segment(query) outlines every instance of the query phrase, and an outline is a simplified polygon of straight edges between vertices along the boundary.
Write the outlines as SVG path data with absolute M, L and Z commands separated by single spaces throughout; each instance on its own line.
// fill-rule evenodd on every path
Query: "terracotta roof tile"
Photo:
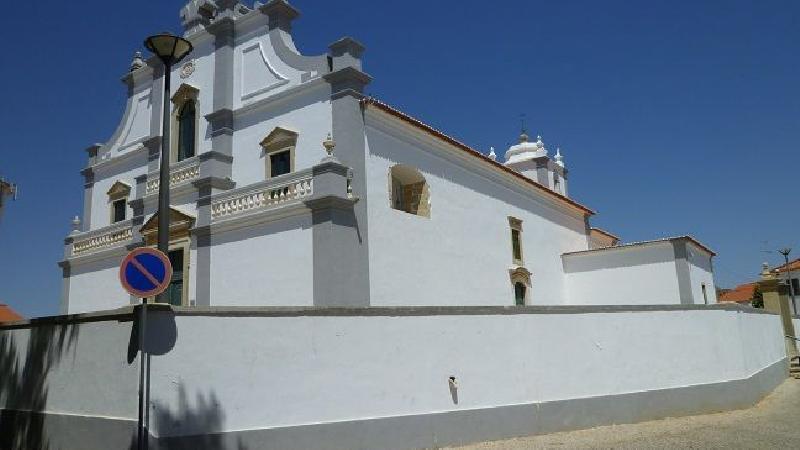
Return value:
M 719 298 L 719 302 L 749 303 L 752 301 L 756 291 L 757 283 L 753 282 L 737 286 L 737 287 L 730 291 L 721 294 Z
M 17 321 L 25 319 L 9 307 L 4 304 L 0 304 L 0 323 L 5 322 L 10 322 Z
M 790 261 L 788 265 L 785 264 L 780 266 L 775 269 L 779 272 L 798 271 L 800 271 L 800 259 L 797 259 L 793 261 Z

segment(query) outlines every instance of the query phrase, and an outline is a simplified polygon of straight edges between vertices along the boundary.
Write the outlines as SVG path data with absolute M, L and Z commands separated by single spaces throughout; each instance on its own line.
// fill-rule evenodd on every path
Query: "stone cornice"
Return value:
M 227 108 L 222 108 L 206 115 L 205 117 L 211 126 L 211 136 L 214 137 L 220 135 L 232 135 L 234 131 L 234 111 Z
M 343 91 L 349 92 L 362 93 L 365 86 L 371 82 L 372 78 L 367 74 L 353 67 L 344 67 L 344 68 L 324 75 L 323 78 L 332 85 L 333 96 Z
M 315 211 L 318 210 L 330 209 L 351 210 L 358 201 L 358 198 L 347 198 L 336 195 L 328 195 L 326 196 L 313 198 L 304 201 L 305 205 L 310 209 Z
M 284 0 L 270 0 L 268 3 L 258 8 L 260 12 L 268 16 L 269 20 L 268 25 L 270 30 L 277 28 L 291 33 L 291 23 L 300 15 L 299 11 L 290 5 Z
M 360 58 L 366 49 L 364 45 L 351 37 L 344 37 L 329 45 L 329 49 L 331 50 L 332 56 L 337 57 L 345 54 L 349 54 L 355 58 Z

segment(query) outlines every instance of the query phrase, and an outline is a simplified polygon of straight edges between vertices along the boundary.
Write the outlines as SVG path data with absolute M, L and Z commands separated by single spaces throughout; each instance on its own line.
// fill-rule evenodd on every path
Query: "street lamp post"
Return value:
M 159 185 L 158 220 L 158 249 L 165 254 L 168 254 L 169 233 L 169 158 L 170 128 L 170 92 L 171 70 L 174 65 L 186 57 L 193 49 L 192 44 L 187 40 L 169 33 L 163 33 L 146 38 L 145 46 L 162 61 L 164 68 L 163 124 L 162 129 L 161 154 Z
M 170 184 L 169 180 L 170 150 L 170 93 L 171 71 L 173 66 L 185 58 L 193 49 L 192 44 L 186 39 L 164 32 L 147 38 L 144 43 L 145 47 L 155 55 L 164 65 L 163 113 L 159 180 L 158 223 L 158 239 L 157 248 L 165 255 L 169 255 L 169 228 L 170 222 L 169 199 Z M 149 359 L 144 345 L 145 339 L 147 300 L 145 297 L 142 304 L 140 321 L 139 338 L 141 360 L 140 369 L 138 446 L 140 450 L 148 449 L 149 434 L 147 428 L 149 384 L 144 381 L 149 379 Z M 163 293 L 158 296 L 163 301 L 167 293 Z
M 780 250 L 779 249 L 779 253 L 783 255 L 785 259 L 785 265 L 787 272 L 787 282 L 789 286 L 789 291 L 793 310 L 794 314 L 797 314 L 797 307 L 795 301 L 795 294 L 792 281 L 792 273 L 791 269 L 789 265 L 789 255 L 792 249 L 787 247 Z

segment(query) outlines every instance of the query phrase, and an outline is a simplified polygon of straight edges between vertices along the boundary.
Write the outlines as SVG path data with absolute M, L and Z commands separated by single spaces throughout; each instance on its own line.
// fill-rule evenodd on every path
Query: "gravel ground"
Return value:
M 608 426 L 585 430 L 475 444 L 458 448 L 463 450 L 530 449 L 556 448 L 583 449 L 731 449 L 800 449 L 800 380 L 789 379 L 764 400 L 753 408 L 716 414 L 666 419 L 629 425 Z

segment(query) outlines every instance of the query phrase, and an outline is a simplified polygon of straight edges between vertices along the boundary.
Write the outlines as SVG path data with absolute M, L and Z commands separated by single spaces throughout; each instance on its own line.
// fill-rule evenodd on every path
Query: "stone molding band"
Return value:
M 779 315 L 765 310 L 737 305 L 718 304 L 714 305 L 618 305 L 598 306 L 594 305 L 578 306 L 561 305 L 523 306 L 423 306 L 395 307 L 391 306 L 347 307 L 277 307 L 273 306 L 255 307 L 207 306 L 179 307 L 163 304 L 150 304 L 149 311 L 164 312 L 179 316 L 265 317 L 347 317 L 444 316 L 507 315 L 623 313 L 650 312 L 672 312 L 705 310 L 712 311 L 724 311 L 751 314 Z M 79 314 L 52 316 L 0 324 L 0 329 L 16 329 L 42 325 L 64 325 L 74 323 L 108 321 L 114 320 L 125 321 L 135 320 L 136 306 L 127 306 L 118 309 Z

